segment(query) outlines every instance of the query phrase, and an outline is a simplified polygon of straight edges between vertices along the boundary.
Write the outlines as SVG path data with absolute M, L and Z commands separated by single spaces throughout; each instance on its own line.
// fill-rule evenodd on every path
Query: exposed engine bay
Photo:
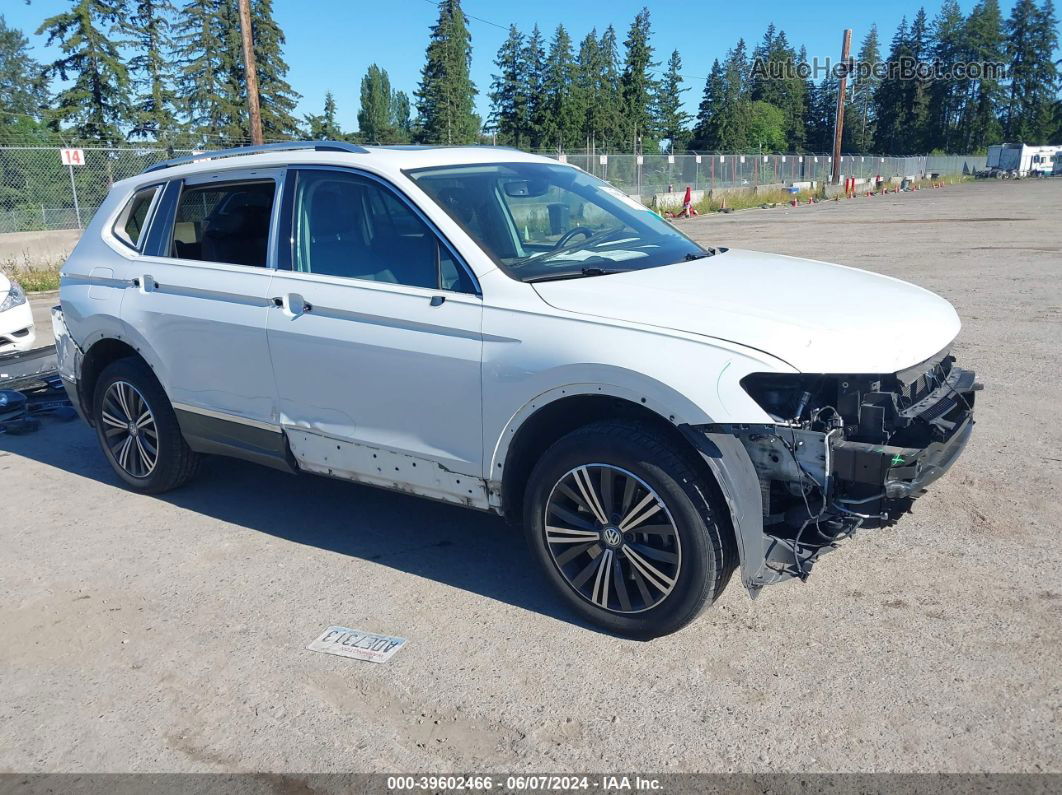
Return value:
M 915 499 L 950 467 L 965 446 L 973 426 L 974 395 L 981 387 L 973 372 L 954 367 L 954 358 L 945 351 L 905 371 L 882 375 L 751 374 L 742 381 L 743 388 L 775 420 L 773 424 L 711 426 L 713 430 L 737 436 L 748 453 L 760 481 L 766 551 L 763 584 L 791 577 L 806 579 L 815 560 L 858 529 L 891 525 L 910 509 Z

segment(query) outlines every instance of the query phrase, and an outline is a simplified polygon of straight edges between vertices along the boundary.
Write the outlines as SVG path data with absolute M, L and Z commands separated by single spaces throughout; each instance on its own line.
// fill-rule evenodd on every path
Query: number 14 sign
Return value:
M 84 153 L 82 149 L 74 148 L 62 148 L 60 151 L 62 164 L 69 166 L 81 166 L 85 165 Z

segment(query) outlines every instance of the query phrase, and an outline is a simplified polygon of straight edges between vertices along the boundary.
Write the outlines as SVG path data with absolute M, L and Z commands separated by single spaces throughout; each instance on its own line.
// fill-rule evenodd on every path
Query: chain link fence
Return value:
M 190 149 L 176 150 L 148 147 L 82 148 L 82 165 L 64 165 L 60 148 L 0 146 L 0 233 L 84 228 L 114 182 L 140 173 L 161 159 L 193 153 Z M 832 157 L 824 154 L 772 154 L 710 153 L 650 154 L 558 153 L 554 151 L 540 153 L 572 164 L 606 180 L 627 193 L 649 199 L 654 194 L 685 190 L 686 186 L 699 190 L 807 182 L 819 184 L 829 181 L 832 173 Z M 845 177 L 865 178 L 938 174 L 953 176 L 970 174 L 985 167 L 985 156 L 933 156 L 885 157 L 870 155 L 843 155 L 841 170 Z

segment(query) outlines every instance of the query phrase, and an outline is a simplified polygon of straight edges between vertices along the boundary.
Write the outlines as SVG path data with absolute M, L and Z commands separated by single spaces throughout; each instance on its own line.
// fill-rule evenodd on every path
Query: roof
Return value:
M 356 166 L 384 173 L 425 167 L 502 162 L 557 162 L 551 159 L 505 147 L 479 146 L 364 146 L 343 142 L 321 141 L 305 141 L 204 152 L 162 162 L 150 167 L 134 181 L 142 182 L 145 175 L 172 176 L 234 169 L 275 168 L 293 164 L 324 164 Z

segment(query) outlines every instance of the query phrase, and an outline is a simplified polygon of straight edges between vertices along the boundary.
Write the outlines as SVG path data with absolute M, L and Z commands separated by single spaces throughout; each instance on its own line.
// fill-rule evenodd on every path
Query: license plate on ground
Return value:
M 406 642 L 405 638 L 391 636 L 338 626 L 331 626 L 305 648 L 309 650 L 377 663 L 387 662 Z

